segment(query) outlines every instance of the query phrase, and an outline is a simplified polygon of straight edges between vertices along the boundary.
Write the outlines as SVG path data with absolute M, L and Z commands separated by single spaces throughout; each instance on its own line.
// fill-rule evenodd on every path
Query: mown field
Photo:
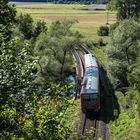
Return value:
M 71 5 L 63 4 L 56 4 L 38 3 L 16 3 L 18 14 L 23 13 L 28 13 L 36 20 L 45 20 L 47 23 L 49 27 L 50 23 L 56 20 L 69 19 L 75 19 L 79 22 L 73 26 L 73 29 L 81 32 L 84 36 L 86 40 L 98 40 L 100 37 L 97 36 L 97 31 L 100 25 L 105 25 L 107 21 L 107 11 L 99 11 L 85 10 L 81 9 L 86 5 L 75 4 Z M 110 24 L 114 23 L 116 19 L 115 17 L 115 13 L 113 12 L 109 12 L 109 22 Z M 107 37 L 104 39 L 108 39 Z

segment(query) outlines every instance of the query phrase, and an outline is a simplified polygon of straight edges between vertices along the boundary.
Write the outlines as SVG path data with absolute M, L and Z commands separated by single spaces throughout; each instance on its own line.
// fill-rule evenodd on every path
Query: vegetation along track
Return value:
M 79 139 L 84 139 L 84 137 L 87 137 L 91 139 L 95 139 L 102 138 L 104 140 L 108 140 L 109 138 L 109 129 L 108 127 L 106 114 L 105 109 L 106 111 L 105 105 L 106 103 L 105 98 L 106 94 L 106 90 L 103 79 L 101 76 L 103 75 L 100 75 L 100 84 L 101 102 L 101 108 L 99 112 L 98 113 L 92 112 L 81 113 L 83 112 L 81 110 L 80 113 L 80 122 L 78 126 L 78 135 Z M 84 65 L 83 67 L 84 62 L 83 55 L 88 53 L 92 53 L 84 46 L 82 46 L 74 49 L 74 55 L 76 59 L 77 64 L 79 64 L 76 66 L 80 67 L 78 71 L 80 74 L 77 75 L 81 75 L 81 69 L 82 67 L 82 76 L 80 77 L 78 76 L 80 79 L 81 80 L 84 73 Z M 100 65 L 99 67 L 99 71 L 101 71 L 100 69 Z M 95 56 L 94 53 L 93 56 Z
M 75 99 L 77 99 L 77 93 L 79 96 L 80 92 L 80 88 L 82 80 L 82 79 L 84 73 L 84 69 L 83 64 L 80 57 L 79 56 L 75 48 L 73 48 L 72 51 L 76 61 L 76 90 Z

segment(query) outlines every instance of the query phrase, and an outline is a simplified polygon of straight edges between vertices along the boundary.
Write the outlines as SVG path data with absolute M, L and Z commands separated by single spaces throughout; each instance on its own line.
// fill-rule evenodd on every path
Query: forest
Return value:
M 5 140 L 5 139 L 20 140 L 40 139 L 47 140 L 65 140 L 70 139 L 73 129 L 74 124 L 77 120 L 77 113 L 79 110 L 79 101 L 73 99 L 75 95 L 75 83 L 68 80 L 69 75 L 75 76 L 75 62 L 71 51 L 73 47 L 84 43 L 95 53 L 104 69 L 105 69 L 120 106 L 120 112 L 118 112 L 118 118 L 114 121 L 109 122 L 111 136 L 110 137 L 111 140 L 139 140 L 140 136 L 140 1 L 138 0 L 111 0 L 108 7 L 112 10 L 114 10 L 116 15 L 116 21 L 112 24 L 106 24 L 99 27 L 98 28 L 96 36 L 100 36 L 101 38 L 95 41 L 91 40 L 85 40 L 84 35 L 79 31 L 73 30 L 73 26 L 79 22 L 77 20 L 73 19 L 56 20 L 48 24 L 45 20 L 37 20 L 27 13 L 18 13 L 20 9 L 16 8 L 16 6 L 9 3 L 9 0 L 1 0 L 0 3 L 0 82 L 0 139 Z M 91 139 L 87 137 L 86 140 Z

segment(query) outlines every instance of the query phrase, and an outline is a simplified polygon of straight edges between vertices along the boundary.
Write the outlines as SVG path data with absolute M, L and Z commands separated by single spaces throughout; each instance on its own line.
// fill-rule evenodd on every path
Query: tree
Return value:
M 34 53 L 33 50 L 35 42 L 37 38 L 40 34 L 41 33 L 47 31 L 47 29 L 46 22 L 42 21 L 38 21 L 35 23 L 32 17 L 28 14 L 23 15 L 21 14 L 18 18 L 18 25 L 14 30 L 12 35 L 16 35 L 16 34 L 18 35 L 19 33 L 19 37 L 20 35 L 23 42 L 26 40 L 28 43 L 29 45 L 30 43 L 30 50 L 32 51 L 32 55 Z
M 71 105 L 66 97 L 62 93 L 68 89 L 65 87 L 61 87 L 58 85 L 52 87 L 53 97 L 49 96 L 47 91 L 42 95 L 39 94 L 39 89 L 38 89 L 34 87 L 30 90 L 24 94 L 15 94 L 15 96 L 10 96 L 6 104 L 2 104 L 0 110 L 1 108 L 0 117 L 0 130 L 1 132 L 0 139 L 54 139 L 52 140 L 60 139 L 64 140 L 69 138 L 71 131 L 69 127 L 65 125 L 65 118 L 67 117 L 65 113 L 66 109 Z
M 118 20 L 128 19 L 131 18 L 138 19 L 140 11 L 140 1 L 138 0 L 111 0 L 110 4 L 111 6 L 109 7 L 116 7 L 117 11 L 117 16 Z
M 52 24 L 50 28 L 49 32 L 41 34 L 38 39 L 36 43 L 35 51 L 38 56 L 40 56 L 40 71 L 42 76 L 40 77 L 43 77 L 44 81 L 52 80 L 61 81 L 65 81 L 63 80 L 67 78 L 66 77 L 72 70 L 73 61 L 71 53 L 71 50 L 74 46 L 79 45 L 81 36 L 78 32 L 74 32 L 71 30 L 72 24 L 73 26 L 73 21 L 66 20 L 64 21 L 57 21 L 53 23 Z
M 131 85 L 133 87 L 140 92 L 140 56 L 139 56 L 134 64 L 129 67 L 130 71 L 129 75 L 128 73 L 128 78 Z
M 11 29 L 12 25 L 16 22 L 16 10 L 14 5 L 8 4 L 9 0 L 0 0 L 0 32 L 2 32 L 6 34 L 6 35 L 10 35 L 11 33 Z
M 40 90 L 37 85 L 34 84 L 34 80 L 36 76 L 36 71 L 35 66 L 38 61 L 30 56 L 30 52 L 26 48 L 27 44 L 22 50 L 17 50 L 18 44 L 18 38 L 13 39 L 6 43 L 4 36 L 0 34 L 0 63 L 1 61 L 0 70 L 0 112 L 0 133 L 1 131 L 0 139 L 68 139 L 71 131 L 70 131 L 69 127 L 64 124 L 65 117 L 65 112 L 70 104 L 68 99 L 64 93 L 69 89 L 69 86 L 62 87 L 54 84 L 45 91 Z
M 46 22 L 42 21 L 38 21 L 36 24 L 36 26 L 34 30 L 34 34 L 33 35 L 35 39 L 41 34 L 39 33 L 45 32 L 47 29 Z
M 129 72 L 129 66 L 131 66 L 136 60 L 138 56 L 138 52 L 140 51 L 140 47 L 138 41 L 140 37 L 140 25 L 136 22 L 132 20 L 124 20 L 126 21 L 120 22 L 120 23 L 116 29 L 115 29 L 110 42 L 106 50 L 108 57 L 109 60 L 108 67 L 109 72 L 112 78 L 112 81 L 114 85 L 116 88 L 120 88 L 128 86 L 129 84 L 127 77 L 127 73 Z
M 31 83 L 35 77 L 34 74 L 34 62 L 29 54 L 30 53 L 26 48 L 27 46 L 22 49 L 23 50 L 18 50 L 18 38 L 16 38 L 12 40 L 9 42 L 4 42 L 4 38 L 0 33 L 0 63 L 1 61 L 0 70 L 0 103 L 6 102 L 11 95 L 20 94 L 23 92 L 27 91 L 29 88 Z
M 107 26 L 100 26 L 98 30 L 98 35 L 101 36 L 108 36 L 109 34 L 109 27 Z
M 31 38 L 33 35 L 34 30 L 33 25 L 33 21 L 32 17 L 28 14 L 22 15 L 22 14 L 18 17 L 18 21 L 19 29 L 24 35 L 24 38 L 28 40 L 31 39 Z

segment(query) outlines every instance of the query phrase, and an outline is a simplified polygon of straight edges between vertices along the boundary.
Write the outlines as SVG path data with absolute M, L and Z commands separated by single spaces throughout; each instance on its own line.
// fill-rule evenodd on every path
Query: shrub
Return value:
M 44 21 L 38 21 L 36 24 L 36 26 L 34 30 L 34 37 L 36 38 L 41 34 L 39 33 L 43 32 L 47 30 L 46 22 Z
M 106 45 L 101 37 L 98 41 L 98 46 L 100 46 L 101 47 Z
M 101 36 L 108 36 L 109 34 L 109 27 L 107 26 L 101 26 L 100 28 L 99 26 L 98 35 Z
M 23 15 L 21 14 L 18 19 L 19 29 L 24 35 L 24 38 L 28 40 L 31 39 L 31 38 L 33 34 L 33 21 L 32 17 L 28 14 Z

